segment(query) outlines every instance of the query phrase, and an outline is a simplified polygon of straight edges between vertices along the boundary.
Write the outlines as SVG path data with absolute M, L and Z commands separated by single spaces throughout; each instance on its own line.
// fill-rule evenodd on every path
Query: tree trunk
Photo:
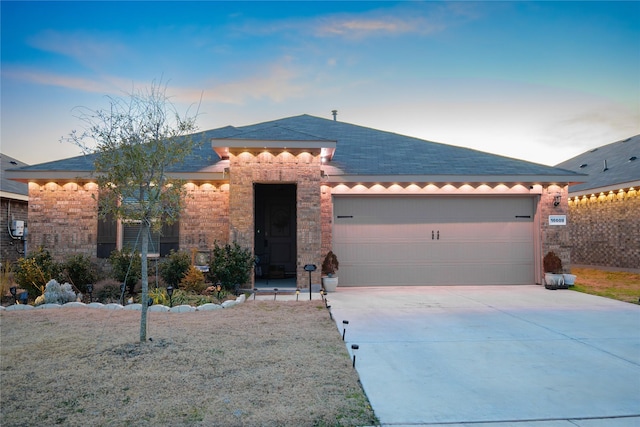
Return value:
M 147 326 L 148 292 L 148 249 L 150 226 L 149 221 L 143 219 L 141 230 L 142 237 L 141 244 L 141 271 L 142 289 L 141 302 L 142 306 L 141 311 L 140 336 L 140 342 L 146 342 Z

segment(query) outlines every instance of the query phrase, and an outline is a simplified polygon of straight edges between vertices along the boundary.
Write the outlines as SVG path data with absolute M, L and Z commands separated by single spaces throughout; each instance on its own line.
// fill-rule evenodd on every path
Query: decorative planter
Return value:
M 545 273 L 544 277 L 545 283 L 545 288 L 548 289 L 555 290 L 561 288 L 566 288 L 563 274 Z
M 564 284 L 568 286 L 573 286 L 577 277 L 578 276 L 571 274 L 563 274 L 564 280 Z
M 338 277 L 323 277 L 322 280 L 325 291 L 330 292 L 335 292 L 338 285 Z

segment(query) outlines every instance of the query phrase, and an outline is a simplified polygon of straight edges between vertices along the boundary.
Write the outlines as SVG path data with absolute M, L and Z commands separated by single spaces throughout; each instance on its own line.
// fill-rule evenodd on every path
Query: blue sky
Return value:
M 74 116 L 74 106 L 97 108 L 107 106 L 105 95 L 120 96 L 160 79 L 168 83 L 168 94 L 181 112 L 202 100 L 197 126 L 202 130 L 230 125 L 241 126 L 305 113 L 331 119 L 331 110 L 338 109 L 338 120 L 549 165 L 557 164 L 589 149 L 640 133 L 640 2 L 418 2 L 309 2 L 151 2 L 1 2 L 1 152 L 31 164 L 79 155 L 79 148 L 58 140 L 83 124 Z

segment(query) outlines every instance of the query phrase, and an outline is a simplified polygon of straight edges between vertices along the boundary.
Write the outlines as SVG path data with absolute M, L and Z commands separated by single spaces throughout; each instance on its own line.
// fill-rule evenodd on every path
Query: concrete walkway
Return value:
M 375 412 L 383 426 L 418 426 L 425 425 L 515 427 L 640 427 L 640 306 L 565 290 L 552 291 L 532 286 L 341 288 L 327 297 L 340 333 L 347 319 L 345 343 L 351 353 L 351 344 L 359 344 L 356 354 L 356 368 Z

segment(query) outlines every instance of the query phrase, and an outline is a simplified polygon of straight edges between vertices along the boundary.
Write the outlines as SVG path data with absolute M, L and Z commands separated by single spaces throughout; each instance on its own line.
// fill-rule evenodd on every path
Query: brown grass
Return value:
M 585 268 L 575 268 L 571 270 L 577 277 L 575 286 L 571 287 L 573 290 L 627 302 L 638 304 L 640 296 L 640 274 L 627 272 L 616 272 Z
M 148 342 L 138 343 L 140 311 L 115 311 L 87 308 L 70 308 L 4 312 L 0 313 L 1 341 L 0 426 L 31 426 L 54 425 L 77 426 L 357 426 L 376 424 L 375 416 L 360 386 L 359 381 L 339 332 L 321 302 L 292 302 L 249 301 L 232 309 L 190 313 L 149 313 Z

